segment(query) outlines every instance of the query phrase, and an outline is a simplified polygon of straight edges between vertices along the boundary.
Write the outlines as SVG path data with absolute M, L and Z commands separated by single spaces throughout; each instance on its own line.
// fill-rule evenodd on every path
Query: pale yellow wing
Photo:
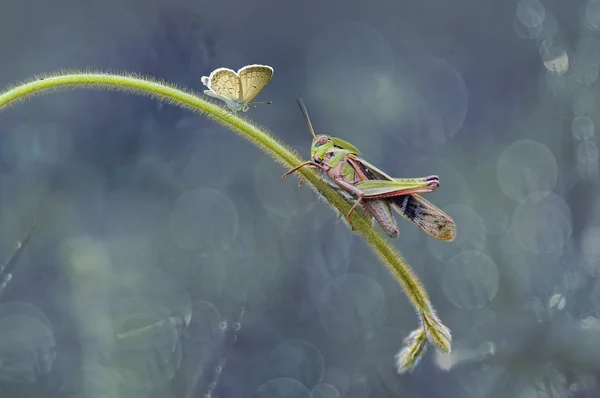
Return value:
M 262 91 L 272 78 L 274 71 L 272 67 L 265 65 L 249 65 L 240 69 L 238 73 L 241 83 L 242 91 L 241 100 L 245 103 L 249 103 Z
M 207 80 L 209 89 L 219 96 L 231 100 L 241 100 L 242 96 L 242 88 L 240 79 L 234 70 L 226 68 L 218 68 L 211 73 Z

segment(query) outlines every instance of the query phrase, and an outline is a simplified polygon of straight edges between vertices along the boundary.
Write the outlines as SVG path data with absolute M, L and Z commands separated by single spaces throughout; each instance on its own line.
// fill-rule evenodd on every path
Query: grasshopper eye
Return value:
M 328 137 L 324 136 L 322 136 L 315 142 L 314 147 L 319 147 L 327 143 L 328 141 Z

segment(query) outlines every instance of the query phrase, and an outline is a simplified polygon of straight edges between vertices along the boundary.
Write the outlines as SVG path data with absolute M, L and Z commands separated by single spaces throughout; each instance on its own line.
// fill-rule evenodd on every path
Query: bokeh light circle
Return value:
M 300 382 L 290 378 L 275 378 L 270 380 L 258 387 L 254 394 L 252 394 L 251 398 L 279 398 L 283 397 L 290 398 L 313 398 L 313 397 L 309 389 Z
M 56 355 L 56 345 L 53 331 L 37 317 L 24 314 L 18 315 L 14 314 L 0 319 L 0 363 L 0 381 L 6 383 L 28 384 L 37 382 L 51 371 Z
M 547 47 L 543 47 L 540 52 L 543 63 L 546 69 L 551 73 L 555 75 L 562 75 L 566 73 L 569 68 L 569 57 L 567 52 L 562 46 L 558 45 L 552 45 Z
M 551 194 L 541 199 L 525 201 L 519 204 L 515 209 L 512 220 L 511 229 L 516 241 L 525 249 L 539 254 L 546 253 L 554 253 L 561 252 L 564 246 L 571 236 L 572 230 L 572 218 L 570 209 L 564 200 L 555 194 Z
M 595 102 L 594 95 L 588 88 L 584 87 L 579 87 L 574 90 L 571 96 L 571 99 L 573 103 L 572 108 L 574 114 L 578 116 L 584 116 L 589 115 L 592 111 L 594 107 Z
M 597 30 L 600 29 L 600 0 L 590 0 L 586 5 L 584 11 L 585 15 L 585 19 L 589 26 Z
M 530 28 L 537 27 L 542 25 L 545 19 L 546 14 L 545 9 L 542 3 L 538 0 L 520 0 L 517 6 L 517 17 L 522 24 Z
M 488 303 L 494 299 L 498 291 L 499 285 L 499 272 L 494 260 L 484 253 L 479 251 L 464 251 L 455 256 L 450 259 L 444 269 L 442 287 L 445 294 L 449 301 L 457 307 L 469 310 L 485 307 Z
M 583 86 L 589 86 L 596 82 L 599 73 L 598 66 L 593 63 L 589 62 L 578 56 L 574 59 L 572 67 L 572 75 L 576 82 Z
M 500 157 L 497 167 L 497 174 L 498 182 L 505 195 L 511 199 L 522 202 L 529 198 L 542 198 L 548 195 L 555 187 L 558 176 L 558 164 L 553 154 L 544 144 L 531 140 L 520 140 L 513 143 L 506 148 Z
M 578 116 L 573 119 L 571 126 L 571 131 L 574 137 L 578 140 L 583 141 L 591 139 L 594 135 L 595 129 L 594 121 L 590 117 L 586 116 Z
M 298 339 L 290 339 L 281 343 L 270 352 L 269 359 L 269 374 L 271 378 L 291 378 L 299 381 L 308 388 L 312 388 L 322 381 L 325 370 L 325 362 L 323 356 L 317 348 L 312 344 L 304 340 Z
M 321 384 L 317 386 L 312 390 L 312 392 L 313 398 L 340 398 L 340 394 L 339 392 L 333 385 L 329 384 Z
M 322 304 L 318 309 L 320 323 L 330 336 L 341 341 L 349 341 L 365 337 L 373 332 L 382 325 L 385 318 L 385 309 L 386 303 L 385 294 L 381 286 L 373 279 L 359 273 L 350 273 L 341 277 L 332 278 L 323 291 Z
M 458 70 L 443 59 L 430 56 L 421 56 L 417 57 L 405 57 L 398 61 L 399 87 L 403 92 L 402 115 L 399 125 L 398 133 L 402 141 L 415 148 L 423 149 L 444 144 L 458 133 L 464 123 L 468 108 L 468 93 L 465 82 Z
M 584 266 L 591 276 L 596 277 L 600 276 L 600 227 L 596 226 L 587 228 L 583 231 L 581 239 L 581 245 L 584 263 Z
M 226 195 L 212 188 L 198 188 L 184 192 L 178 199 L 174 205 L 170 217 L 169 222 L 172 239 L 182 250 L 196 250 L 207 256 L 221 253 L 229 248 L 237 235 L 239 228 L 239 217 L 236 207 Z
M 579 144 L 577 148 L 577 158 L 580 163 L 587 164 L 597 164 L 599 155 L 599 150 L 597 144 L 593 141 L 584 141 Z

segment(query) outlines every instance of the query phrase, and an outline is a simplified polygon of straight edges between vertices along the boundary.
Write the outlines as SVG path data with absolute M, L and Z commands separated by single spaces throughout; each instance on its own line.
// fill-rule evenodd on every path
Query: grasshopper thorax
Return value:
M 311 148 L 311 158 L 317 163 L 321 163 L 327 154 L 334 146 L 332 139 L 328 136 L 324 135 L 319 135 L 314 138 Z

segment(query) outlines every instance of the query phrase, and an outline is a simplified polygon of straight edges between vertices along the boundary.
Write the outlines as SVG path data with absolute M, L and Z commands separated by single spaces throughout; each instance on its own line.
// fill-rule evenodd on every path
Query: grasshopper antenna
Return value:
M 304 118 L 313 137 L 316 138 L 316 135 L 309 117 L 305 106 L 301 98 L 297 98 L 297 102 L 299 106 Z

